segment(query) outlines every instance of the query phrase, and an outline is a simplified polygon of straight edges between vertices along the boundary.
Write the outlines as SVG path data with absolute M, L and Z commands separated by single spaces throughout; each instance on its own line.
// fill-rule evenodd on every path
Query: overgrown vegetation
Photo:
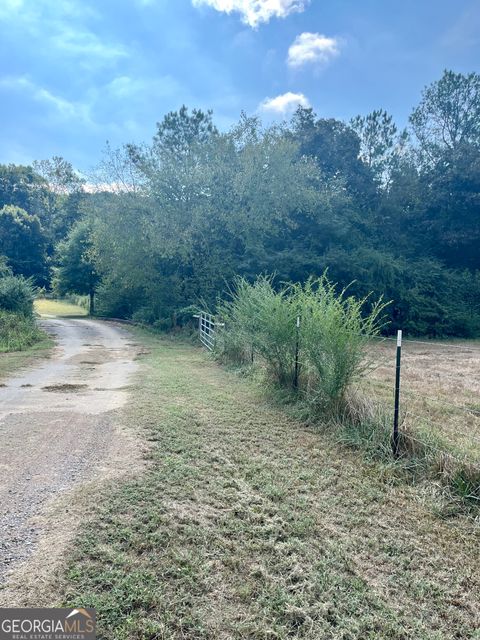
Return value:
M 346 291 L 338 292 L 325 276 L 317 280 L 310 280 L 304 285 L 288 285 L 277 291 L 273 287 L 271 278 L 261 277 L 252 285 L 243 279 L 238 279 L 229 299 L 218 305 L 219 315 L 225 326 L 218 330 L 215 353 L 222 362 L 250 366 L 254 363 L 261 373 L 262 383 L 269 382 L 280 388 L 304 419 L 322 422 L 336 440 L 365 452 L 366 456 L 385 464 L 392 460 L 391 428 L 392 410 L 376 398 L 352 388 L 371 365 L 368 349 L 371 339 L 379 334 L 387 305 L 381 301 L 373 302 L 368 297 L 358 301 Z M 419 425 L 413 434 L 403 427 L 397 468 L 411 475 L 438 483 L 466 502 L 462 507 L 480 507 L 480 468 L 473 458 L 461 461 L 464 453 L 443 439 L 441 434 L 424 429 Z
M 37 326 L 33 317 L 27 315 L 8 312 L 0 309 L 0 353 L 22 351 L 40 342 L 45 341 L 45 333 Z
M 46 339 L 46 334 L 38 328 L 34 318 L 33 307 L 35 288 L 32 281 L 21 277 L 14 276 L 6 268 L 0 276 L 0 352 L 22 351 Z
M 399 454 L 394 465 L 396 473 L 407 482 L 431 482 L 432 490 L 443 495 L 448 499 L 442 515 L 456 515 L 460 513 L 471 513 L 473 517 L 478 517 L 480 505 L 480 466 L 478 462 L 478 456 L 474 456 L 453 446 L 443 437 L 441 432 L 426 428 L 418 424 L 413 431 L 403 424 L 400 429 Z M 392 411 L 378 401 L 355 395 L 350 397 L 342 414 L 325 426 L 334 440 L 348 447 L 362 452 L 366 460 L 384 465 L 392 464 Z
M 246 362 L 256 354 L 265 365 L 270 379 L 280 386 L 298 389 L 303 400 L 310 405 L 314 413 L 335 415 L 342 411 L 346 393 L 354 378 L 360 375 L 365 365 L 365 347 L 371 337 L 377 335 L 381 328 L 381 316 L 387 306 L 380 301 L 372 304 L 367 310 L 368 297 L 359 301 L 345 291 L 337 292 L 335 287 L 324 274 L 320 279 L 309 279 L 305 285 L 289 285 L 277 290 L 273 287 L 272 278 L 260 277 L 252 286 L 244 279 L 238 279 L 230 299 L 219 304 L 218 315 L 225 323 L 225 329 L 221 332 L 217 350 L 220 357 L 233 362 Z
M 361 300 L 370 292 L 393 302 L 387 309 L 390 331 L 400 328 L 411 334 L 470 337 L 480 334 L 480 282 L 478 197 L 480 185 L 480 75 L 448 72 L 426 89 L 413 111 L 407 131 L 399 131 L 390 115 L 381 109 L 347 122 L 317 117 L 311 109 L 299 108 L 289 122 L 264 128 L 258 118 L 243 115 L 231 131 L 218 131 L 212 113 L 184 107 L 162 118 L 151 143 L 106 150 L 105 160 L 97 170 L 98 191 L 87 190 L 71 165 L 61 158 L 36 163 L 34 167 L 0 166 L 0 254 L 5 254 L 14 273 L 35 277 L 37 284 L 50 287 L 55 272 L 57 289 L 62 293 L 88 294 L 93 305 L 95 291 L 100 315 L 134 319 L 166 329 L 175 327 L 181 310 L 202 300 L 210 306 L 223 296 L 237 274 L 251 282 L 261 273 L 276 273 L 275 287 L 283 282 L 304 283 L 311 277 L 318 278 L 327 268 L 331 278 L 343 288 L 353 282 L 348 293 Z
M 8 272 L 0 277 L 0 309 L 14 313 L 21 314 L 25 316 L 32 316 L 33 312 L 33 306 L 35 295 L 35 288 L 31 280 L 24 279 L 23 277 L 17 277 Z

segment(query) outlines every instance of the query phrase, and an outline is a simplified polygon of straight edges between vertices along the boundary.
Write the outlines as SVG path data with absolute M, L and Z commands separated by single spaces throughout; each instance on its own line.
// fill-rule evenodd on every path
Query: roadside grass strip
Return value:
M 73 549 L 64 592 L 64 604 L 97 608 L 100 638 L 105 640 L 204 639 L 412 639 L 478 638 L 480 578 L 479 534 L 475 521 L 461 515 L 449 520 L 440 518 L 433 507 L 436 499 L 427 485 L 410 486 L 384 465 L 366 462 L 362 455 L 334 442 L 331 435 L 297 421 L 267 399 L 258 384 L 223 369 L 197 348 L 137 331 L 146 347 L 141 369 L 124 421 L 141 430 L 151 445 L 147 470 L 121 485 L 107 488 L 104 499 L 94 506 L 91 520 L 80 529 Z

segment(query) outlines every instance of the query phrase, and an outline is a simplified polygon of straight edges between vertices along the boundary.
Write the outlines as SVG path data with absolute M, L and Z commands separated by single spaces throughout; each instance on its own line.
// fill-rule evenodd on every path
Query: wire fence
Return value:
M 467 462 L 480 468 L 480 344 L 474 343 L 417 340 L 411 339 L 398 341 L 398 337 L 380 337 L 373 340 L 368 353 L 373 363 L 360 386 L 364 392 L 393 409 L 393 429 L 395 429 L 395 411 L 398 406 L 398 431 L 408 433 L 409 440 L 463 463 Z M 396 380 L 396 373 L 400 373 L 400 380 Z M 398 405 L 396 401 L 396 392 L 398 392 Z
M 480 343 L 452 342 L 404 339 L 400 333 L 396 336 L 379 336 L 372 339 L 367 350 L 368 369 L 354 388 L 385 408 L 391 414 L 393 455 L 399 455 L 401 437 L 408 435 L 408 440 L 462 462 L 468 462 L 480 467 Z M 210 351 L 214 349 L 219 327 L 225 327 L 209 314 L 203 313 L 198 315 L 200 341 Z M 294 387 L 298 387 L 298 377 L 300 368 L 301 334 L 300 322 L 297 318 L 294 357 Z

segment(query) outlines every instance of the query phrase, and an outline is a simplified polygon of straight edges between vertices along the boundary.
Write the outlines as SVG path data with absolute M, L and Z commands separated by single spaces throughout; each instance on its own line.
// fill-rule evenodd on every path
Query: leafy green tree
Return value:
M 425 89 L 420 104 L 412 113 L 410 121 L 419 144 L 420 173 L 424 206 L 413 231 L 416 237 L 422 238 L 432 253 L 452 267 L 480 269 L 480 218 L 478 214 L 480 205 L 480 75 L 473 73 L 466 75 L 445 71 L 441 79 Z
M 390 300 L 391 327 L 432 335 L 473 335 L 480 330 L 477 299 L 479 276 L 479 147 L 472 132 L 453 144 L 445 144 L 427 124 L 416 139 L 399 134 L 390 116 L 382 109 L 348 124 L 336 120 L 318 118 L 311 109 L 298 109 L 290 123 L 263 128 L 258 118 L 244 115 L 228 133 L 220 133 L 214 125 L 211 112 L 183 109 L 169 114 L 159 123 L 151 145 L 131 146 L 107 153 L 100 180 L 109 189 L 88 196 L 95 268 L 101 279 L 98 289 L 98 306 L 108 315 L 131 317 L 170 328 L 185 308 L 200 301 L 211 308 L 237 274 L 253 281 L 261 273 L 275 273 L 275 287 L 283 281 L 304 282 L 311 276 L 319 277 L 327 267 L 331 278 L 344 287 L 355 280 L 350 289 L 360 298 L 372 291 Z M 416 133 L 430 117 L 435 125 L 440 117 L 435 110 L 439 104 L 458 104 L 458 95 L 448 95 L 452 83 L 442 83 L 442 101 L 432 102 L 437 82 L 423 95 Z
M 91 226 L 87 220 L 80 220 L 71 230 L 68 236 L 57 248 L 57 257 L 58 265 L 55 269 L 54 288 L 59 295 L 70 293 L 89 296 L 90 308 L 90 314 L 94 314 L 94 305 L 95 291 L 99 281 L 94 259 L 94 253 L 91 232 Z
M 343 199 L 342 187 L 332 178 L 325 177 L 313 160 L 299 154 L 297 143 L 280 128 L 261 130 L 258 121 L 244 117 L 230 133 L 220 135 L 209 122 L 210 114 L 205 115 L 202 127 L 193 126 L 194 136 L 185 114 L 181 117 L 168 116 L 168 134 L 165 146 L 161 145 L 161 136 L 156 136 L 151 147 L 137 150 L 131 159 L 144 174 L 142 193 L 123 192 L 113 209 L 98 209 L 95 238 L 98 243 L 99 267 L 105 276 L 101 291 L 101 298 L 117 299 L 111 293 L 122 286 L 129 300 L 134 290 L 138 296 L 137 311 L 144 319 L 173 318 L 179 309 L 201 298 L 212 303 L 236 272 L 254 277 L 259 271 L 271 269 L 276 253 L 271 248 L 283 246 L 285 236 L 302 221 L 316 220 L 315 229 L 327 228 L 333 201 Z M 174 139 L 173 123 L 178 124 L 178 140 Z
M 32 215 L 35 215 L 42 221 L 44 213 L 44 197 L 48 186 L 42 177 L 30 167 L 12 164 L 6 165 L 0 165 L 0 208 L 6 205 L 11 205 L 19 207 L 25 210 Z
M 0 210 L 0 254 L 5 256 L 14 274 L 34 278 L 38 285 L 45 285 L 47 281 L 46 239 L 38 216 L 28 214 L 24 209 L 13 205 L 5 205 Z
M 360 159 L 360 138 L 352 127 L 337 119 L 316 119 L 313 110 L 309 108 L 299 107 L 292 118 L 290 125 L 291 132 L 294 138 L 299 144 L 300 154 L 314 158 L 321 170 L 329 177 L 342 177 L 346 187 L 351 195 L 355 197 L 359 208 L 364 209 L 376 201 L 376 187 L 372 170 Z

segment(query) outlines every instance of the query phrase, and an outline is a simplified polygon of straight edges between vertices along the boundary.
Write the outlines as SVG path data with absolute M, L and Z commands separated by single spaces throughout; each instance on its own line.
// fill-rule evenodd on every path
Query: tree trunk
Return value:
M 94 291 L 92 288 L 89 293 L 89 315 L 93 315 L 94 313 Z

